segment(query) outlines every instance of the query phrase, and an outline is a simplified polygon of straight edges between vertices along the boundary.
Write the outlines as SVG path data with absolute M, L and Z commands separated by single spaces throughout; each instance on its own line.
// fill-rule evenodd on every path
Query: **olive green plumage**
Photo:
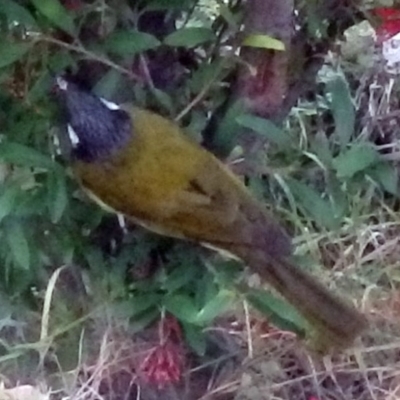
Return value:
M 68 103 L 71 99 L 66 89 L 66 106 L 71 124 L 82 141 L 72 162 L 73 171 L 83 187 L 94 198 L 116 211 L 161 234 L 187 239 L 229 252 L 244 261 L 274 287 L 306 317 L 317 328 L 319 348 L 346 347 L 367 325 L 364 316 L 332 294 L 312 277 L 291 262 L 291 245 L 288 236 L 260 202 L 255 199 L 241 181 L 221 162 L 210 153 L 188 138 L 176 123 L 151 112 L 129 106 L 121 106 L 120 110 L 112 111 L 97 103 L 95 98 L 82 92 L 81 107 L 77 110 L 85 110 L 75 118 Z M 111 136 L 109 151 L 106 145 L 107 136 Z M 79 98 L 79 90 L 73 88 L 75 97 Z M 101 141 L 101 148 L 96 148 Z

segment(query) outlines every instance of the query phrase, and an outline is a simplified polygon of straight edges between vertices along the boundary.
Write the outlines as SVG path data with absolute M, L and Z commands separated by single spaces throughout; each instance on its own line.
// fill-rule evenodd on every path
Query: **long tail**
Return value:
M 241 258 L 256 272 L 276 289 L 316 328 L 317 338 L 315 343 L 319 350 L 325 351 L 329 348 L 345 348 L 352 344 L 354 340 L 368 325 L 365 316 L 338 297 L 334 295 L 313 277 L 295 265 L 288 259 L 268 256 L 262 251 L 251 251 Z

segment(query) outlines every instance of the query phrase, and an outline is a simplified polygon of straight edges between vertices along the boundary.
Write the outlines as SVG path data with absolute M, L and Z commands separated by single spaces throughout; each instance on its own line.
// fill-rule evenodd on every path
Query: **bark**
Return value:
M 247 111 L 265 118 L 278 122 L 285 118 L 301 96 L 310 91 L 315 90 L 318 71 L 324 63 L 324 57 L 344 31 L 351 26 L 365 18 L 359 10 L 359 0 L 332 0 L 328 1 L 318 0 L 313 11 L 318 19 L 325 22 L 326 34 L 317 39 L 310 36 L 308 29 L 309 17 L 300 3 L 289 0 L 248 0 L 246 4 L 244 22 L 246 34 L 256 33 L 268 35 L 280 40 L 285 44 L 286 51 L 282 52 L 270 50 L 250 48 L 244 48 L 241 53 L 243 64 L 239 70 L 233 97 L 241 99 Z M 294 27 L 295 23 L 302 28 L 295 31 Z M 299 14 L 295 21 L 295 8 Z
M 241 50 L 241 58 L 245 61 L 239 70 L 235 92 L 235 96 L 241 99 L 249 112 L 268 118 L 273 118 L 279 111 L 286 94 L 288 82 L 287 77 L 288 64 L 293 28 L 293 20 L 294 4 L 293 0 L 248 0 L 245 7 L 244 31 L 245 35 L 252 34 L 265 34 L 282 41 L 287 51 L 278 51 L 246 47 Z

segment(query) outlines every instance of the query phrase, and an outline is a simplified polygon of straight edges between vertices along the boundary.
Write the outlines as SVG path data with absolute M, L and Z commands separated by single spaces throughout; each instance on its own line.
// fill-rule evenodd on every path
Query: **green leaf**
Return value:
M 0 143 L 0 160 L 7 162 L 25 166 L 30 167 L 35 167 L 49 169 L 57 168 L 58 166 L 50 157 L 39 152 L 31 148 L 17 143 L 9 142 Z
M 19 266 L 25 270 L 29 270 L 30 262 L 30 254 L 28 242 L 23 229 L 22 225 L 18 222 L 13 220 L 5 224 L 6 230 L 6 237 L 8 245 L 14 260 Z
M 332 230 L 336 229 L 340 226 L 341 216 L 336 214 L 335 209 L 329 201 L 322 198 L 320 193 L 316 192 L 315 190 L 301 182 L 294 179 L 288 178 L 286 181 L 288 187 L 295 198 L 299 206 L 313 217 L 318 224 Z
M 320 5 L 315 1 L 308 1 L 304 4 L 305 6 L 305 13 L 306 13 L 305 17 L 307 22 L 306 27 L 307 31 L 307 35 L 311 38 L 320 40 L 326 38 L 327 34 L 327 26 L 325 18 L 321 18 Z
M 206 337 L 203 331 L 203 328 L 186 323 L 183 322 L 182 324 L 186 340 L 188 344 L 198 355 L 203 356 L 206 350 Z
M 175 47 L 185 47 L 190 48 L 195 47 L 201 44 L 215 40 L 215 34 L 211 29 L 203 27 L 189 27 L 180 29 L 168 35 L 164 40 L 164 44 Z
M 224 74 L 229 71 L 222 59 L 217 59 L 210 63 L 202 63 L 196 70 L 192 71 L 191 76 L 188 82 L 188 86 L 193 93 L 196 94 L 203 90 L 205 86 L 209 84 L 210 81 L 215 81 L 220 80 L 224 78 Z
M 196 317 L 196 322 L 199 324 L 208 324 L 212 322 L 214 318 L 220 315 L 225 312 L 232 307 L 232 303 L 234 298 L 234 294 L 230 291 L 225 290 L 221 290 L 214 298 L 207 302 L 207 303 L 198 313 Z
M 286 148 L 291 146 L 292 141 L 289 135 L 270 121 L 253 115 L 246 114 L 240 116 L 236 118 L 237 123 L 242 126 L 246 128 L 250 129 L 266 138 L 277 145 L 282 148 Z
M 326 132 L 319 131 L 315 136 L 310 138 L 311 143 L 311 147 L 316 154 L 319 160 L 327 167 L 331 166 L 333 158 L 330 148 L 329 141 L 325 133 Z
M 159 319 L 160 315 L 160 311 L 157 309 L 153 308 L 149 308 L 149 309 L 134 318 L 134 320 L 130 326 L 130 331 L 131 333 L 142 332 L 146 327 L 155 322 L 155 320 Z
M 49 56 L 48 63 L 48 68 L 53 74 L 62 73 L 66 70 L 70 68 L 74 69 L 77 63 L 77 59 L 73 58 L 76 56 L 73 53 L 65 49 L 59 48 L 53 55 Z M 53 78 L 54 80 L 54 75 Z
M 326 85 L 326 91 L 330 98 L 331 108 L 335 123 L 335 133 L 338 137 L 342 148 L 344 148 L 349 142 L 354 131 L 355 121 L 355 111 L 347 81 L 341 76 L 336 76 L 335 78 L 328 81 Z
M 71 264 L 74 256 L 76 244 L 75 240 L 79 240 L 79 239 L 70 234 L 72 233 L 65 227 L 57 226 L 59 227 L 50 230 L 44 242 L 40 243 L 40 257 L 46 257 L 52 265 Z
M 198 274 L 198 265 L 190 262 L 186 263 L 184 262 L 180 265 L 175 267 L 167 277 L 164 283 L 163 288 L 167 291 L 171 293 L 179 289 L 193 281 Z
M 328 193 L 335 211 L 334 210 L 334 214 L 340 219 L 344 218 L 349 208 L 348 196 L 343 190 L 341 186 L 341 182 L 339 180 L 334 174 L 334 173 L 330 171 L 327 177 L 327 191 Z
M 151 88 L 151 92 L 154 96 L 158 102 L 165 110 L 169 112 L 170 115 L 174 115 L 176 112 L 176 110 L 174 106 L 174 102 L 170 96 L 165 92 L 161 90 L 154 87 L 155 88 Z
M 47 96 L 50 90 L 54 84 L 54 78 L 47 70 L 43 70 L 33 85 L 30 89 L 28 95 L 28 100 L 33 103 L 35 103 L 39 100 Z
M 242 43 L 242 46 L 270 49 L 281 51 L 285 51 L 285 45 L 283 42 L 268 35 L 258 34 L 250 34 L 245 37 Z
M 113 97 L 119 87 L 122 78 L 121 73 L 111 68 L 107 73 L 105 73 L 99 81 L 98 81 L 93 89 L 93 92 L 102 97 L 111 98 Z
M 106 268 L 105 265 L 106 264 L 101 250 L 100 247 L 96 247 L 92 246 L 91 247 L 85 246 L 87 247 L 83 249 L 84 251 L 84 256 L 94 276 L 99 275 L 97 276 L 101 276 L 104 272 Z
M 368 175 L 370 175 L 372 179 L 382 186 L 384 190 L 396 196 L 400 195 L 399 194 L 398 185 L 398 171 L 396 167 L 386 162 L 382 162 L 367 170 Z
M 228 156 L 237 143 L 237 135 L 238 137 L 240 127 L 237 121 L 237 117 L 244 114 L 244 108 L 241 101 L 236 101 L 226 106 L 226 110 L 222 110 L 221 116 L 218 112 L 213 115 L 211 122 L 207 128 L 208 131 L 204 137 L 207 141 L 207 134 L 212 138 L 208 144 L 215 154 L 221 158 L 224 158 Z
M 0 69 L 15 62 L 21 59 L 28 51 L 32 47 L 32 43 L 18 42 L 12 42 L 8 40 L 1 39 L 0 44 Z
M 144 293 L 134 294 L 132 299 L 125 301 L 112 305 L 113 315 L 118 318 L 125 319 L 135 317 L 141 314 L 150 310 L 151 311 L 157 306 L 160 300 L 160 295 L 154 292 Z
M 333 161 L 333 165 L 339 178 L 351 178 L 357 173 L 365 170 L 373 165 L 377 164 L 381 159 L 379 154 L 377 150 L 371 145 L 367 143 L 356 143 L 347 150 L 338 155 Z
M 288 303 L 262 290 L 256 289 L 250 289 L 246 294 L 246 298 L 250 304 L 267 316 L 273 324 L 282 329 L 290 330 L 302 336 L 303 336 L 308 326 L 307 323 L 295 309 L 295 308 Z
M 0 221 L 1 221 L 15 209 L 16 201 L 17 197 L 21 190 L 17 185 L 9 185 L 5 187 L 3 192 L 0 196 Z
M 177 10 L 181 11 L 181 12 L 187 8 L 192 6 L 193 2 L 193 0 L 152 0 L 145 2 L 147 3 L 145 9 L 146 11 L 165 10 Z
M 237 279 L 242 272 L 243 263 L 241 261 L 233 259 L 219 259 L 218 261 L 216 260 L 212 262 L 213 268 L 213 273 L 218 284 L 223 287 L 231 287 Z
M 28 190 L 20 191 L 16 200 L 16 208 L 14 211 L 16 216 L 23 218 L 30 217 L 34 215 L 39 215 L 43 213 L 46 209 L 46 191 L 45 187 L 36 188 L 32 190 Z M 32 175 L 32 181 L 29 185 L 31 186 L 35 184 L 34 182 L 34 178 Z
M 186 295 L 180 294 L 174 294 L 165 298 L 164 305 L 167 311 L 175 315 L 178 319 L 186 322 L 193 323 L 196 321 L 198 310 L 194 304 L 192 298 Z
M 64 173 L 60 173 L 59 174 L 57 170 L 48 174 L 48 183 L 47 187 L 48 191 L 48 206 L 50 214 L 51 222 L 55 223 L 59 222 L 66 208 L 68 201 L 68 196 L 66 186 L 66 181 Z
M 32 16 L 27 9 L 18 4 L 16 1 L 10 0 L 0 0 L 0 14 L 4 14 L 7 18 L 9 23 L 18 23 L 30 28 L 37 29 L 37 24 L 35 20 Z
M 197 279 L 193 284 L 194 290 L 194 301 L 197 307 L 196 318 L 200 308 L 216 297 L 220 291 L 220 287 L 215 281 L 214 274 L 209 273 L 205 272 L 202 276 Z M 212 267 L 210 264 L 208 268 Z
M 39 12 L 47 18 L 54 25 L 68 33 L 74 36 L 75 30 L 74 21 L 68 10 L 63 7 L 61 3 L 57 0 L 31 0 L 31 1 Z
M 231 8 L 224 3 L 224 0 L 217 0 L 218 6 L 218 11 L 221 16 L 228 24 L 231 29 L 235 31 L 239 30 L 238 24 L 240 16 L 238 12 L 236 16 L 232 11 Z
M 113 33 L 108 37 L 104 43 L 105 48 L 112 53 L 122 56 L 131 56 L 157 47 L 160 45 L 160 41 L 155 37 L 147 33 L 136 31 L 127 31 L 121 30 Z

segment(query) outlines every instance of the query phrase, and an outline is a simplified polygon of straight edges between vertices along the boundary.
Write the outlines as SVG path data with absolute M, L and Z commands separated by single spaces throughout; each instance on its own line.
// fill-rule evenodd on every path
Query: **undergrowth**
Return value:
M 399 344 L 398 241 L 398 88 L 394 78 L 378 63 L 362 67 L 331 52 L 318 76 L 317 90 L 299 101 L 281 128 L 259 117 L 230 110 L 219 132 L 221 145 L 229 151 L 225 162 L 246 181 L 252 193 L 267 204 L 292 234 L 300 266 L 307 269 L 333 291 L 345 297 L 368 316 L 371 328 L 345 353 L 322 358 L 310 351 L 307 341 L 307 328 L 290 307 L 258 280 L 258 276 L 247 274 L 245 280 L 260 296 L 259 309 L 234 288 L 241 275 L 241 265 L 192 244 L 161 238 L 130 224 L 123 231 L 117 218 L 104 212 L 83 196 L 58 151 L 58 122 L 49 90 L 53 72 L 82 66 L 86 60 L 107 68 L 93 84 L 99 94 L 135 99 L 142 106 L 155 108 L 169 116 L 182 115 L 182 124 L 199 136 L 211 111 L 223 102 L 229 75 L 236 63 L 226 57 L 225 47 L 215 39 L 214 47 L 206 44 L 219 22 L 217 11 L 205 12 L 204 5 L 186 21 L 203 28 L 194 36 L 169 37 L 171 53 L 183 45 L 201 47 L 189 55 L 198 63 L 195 71 L 183 71 L 179 88 L 148 91 L 146 85 L 129 86 L 123 61 L 128 38 L 116 31 L 116 19 L 123 17 L 110 6 L 89 5 L 80 12 L 51 14 L 36 1 L 34 6 L 6 0 L 0 3 L 0 26 L 7 41 L 0 65 L 0 161 L 0 264 L 0 381 L 0 399 L 83 399 L 294 399 L 390 399 L 398 397 Z M 65 43 L 59 31 L 66 33 L 77 22 L 105 30 L 101 57 L 90 43 Z M 131 53 L 140 56 L 158 46 L 155 38 L 139 34 L 140 48 L 127 47 Z M 250 151 L 244 140 L 231 134 L 232 123 L 250 130 L 254 143 L 259 144 Z M 240 16 L 225 6 L 219 11 L 234 27 Z M 22 26 L 41 35 L 27 35 Z

